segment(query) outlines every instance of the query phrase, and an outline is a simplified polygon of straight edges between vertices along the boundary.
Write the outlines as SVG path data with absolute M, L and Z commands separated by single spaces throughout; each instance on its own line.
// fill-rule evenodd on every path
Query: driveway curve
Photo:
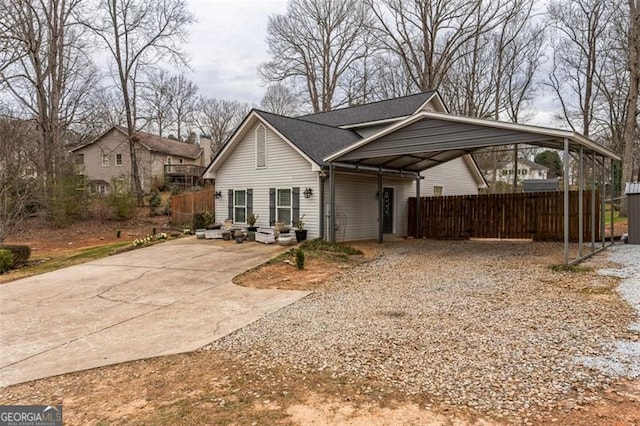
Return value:
M 0 286 L 0 387 L 66 373 L 150 357 L 193 351 L 254 321 L 306 296 L 310 292 L 244 288 L 230 282 L 235 275 L 260 264 L 284 250 L 280 246 L 201 240 L 190 237 L 168 242 L 5 284 Z

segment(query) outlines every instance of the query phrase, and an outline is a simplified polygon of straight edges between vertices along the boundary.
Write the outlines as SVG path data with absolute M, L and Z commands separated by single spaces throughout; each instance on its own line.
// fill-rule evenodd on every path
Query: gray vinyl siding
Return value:
M 378 189 L 377 176 L 351 173 L 337 173 L 336 184 L 336 241 L 351 241 L 375 239 L 378 237 L 378 202 L 377 195 Z M 387 177 L 383 177 L 383 187 L 394 187 L 394 225 L 393 234 L 403 236 L 407 233 L 406 223 L 407 215 L 407 201 L 412 189 L 415 196 L 414 181 Z M 327 217 L 325 221 L 328 231 L 330 194 L 329 182 L 327 179 L 325 186 L 327 205 Z
M 367 174 L 345 173 L 338 173 L 336 181 L 336 241 L 351 241 L 377 239 L 378 235 L 378 204 L 377 195 L 378 189 L 377 176 Z M 478 190 L 476 181 L 462 158 L 458 158 L 422 173 L 425 178 L 421 182 L 421 196 L 433 196 L 433 186 L 443 186 L 443 195 L 458 195 L 477 194 Z M 393 234 L 399 236 L 407 236 L 408 198 L 416 196 L 415 181 L 411 180 L 393 178 L 384 176 L 383 181 L 383 187 L 394 187 L 394 225 Z M 325 181 L 326 206 L 325 230 L 328 231 L 330 194 L 329 180 Z
M 216 221 L 223 222 L 228 217 L 228 189 L 240 190 L 249 188 L 253 189 L 253 212 L 258 215 L 257 226 L 269 226 L 269 188 L 300 188 L 300 215 L 304 215 L 305 227 L 308 231 L 308 238 L 315 238 L 319 237 L 318 226 L 319 200 L 318 173 L 311 170 L 312 165 L 267 126 L 266 168 L 256 168 L 255 134 L 257 124 L 249 129 L 246 134 L 216 172 L 215 189 L 221 192 L 223 198 L 216 200 Z M 304 188 L 312 188 L 313 195 L 308 199 L 303 196 Z

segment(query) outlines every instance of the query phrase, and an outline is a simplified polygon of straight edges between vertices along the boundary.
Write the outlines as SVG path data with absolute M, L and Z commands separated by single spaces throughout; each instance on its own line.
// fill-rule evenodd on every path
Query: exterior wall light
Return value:
M 222 195 L 221 191 L 216 191 L 215 194 L 215 198 L 218 199 L 222 197 Z
M 312 188 L 308 187 L 310 188 L 306 188 L 303 193 L 306 199 L 311 198 L 312 194 Z

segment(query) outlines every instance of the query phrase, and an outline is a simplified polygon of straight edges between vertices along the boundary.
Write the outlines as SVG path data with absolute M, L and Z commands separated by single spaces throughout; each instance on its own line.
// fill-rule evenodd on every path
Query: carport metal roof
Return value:
M 525 144 L 555 149 L 564 151 L 564 175 L 569 176 L 569 159 L 571 151 L 578 153 L 580 211 L 579 236 L 579 258 L 573 262 L 583 259 L 582 238 L 584 226 L 582 216 L 584 184 L 583 161 L 585 154 L 592 157 L 592 176 L 596 175 L 596 157 L 601 157 L 601 190 L 604 195 L 605 159 L 621 160 L 614 152 L 575 132 L 549 128 L 452 115 L 434 112 L 419 112 L 387 128 L 324 158 L 330 169 L 331 211 L 329 215 L 331 220 L 329 228 L 331 241 L 335 241 L 335 167 L 346 167 L 366 169 L 378 169 L 378 194 L 382 193 L 382 180 L 383 172 L 393 171 L 414 176 L 416 180 L 416 197 L 420 196 L 420 172 L 483 148 L 517 144 Z M 564 217 L 565 263 L 569 264 L 569 180 L 564 178 Z M 601 229 L 604 249 L 604 200 L 603 196 Z M 593 177 L 591 203 L 595 206 L 595 179 Z M 383 231 L 382 220 L 379 220 L 379 241 L 382 242 Z M 379 197 L 379 217 L 382 217 L 383 206 L 382 197 Z M 592 214 L 591 227 L 595 228 L 595 220 Z M 592 241 L 592 255 L 595 250 L 595 241 Z
M 582 147 L 584 154 L 593 154 L 617 160 L 621 160 L 619 156 L 576 132 L 526 125 L 517 124 L 431 112 L 420 112 L 378 133 L 372 135 L 323 159 L 329 163 L 346 163 L 392 169 L 405 172 L 419 172 L 425 170 L 482 148 L 516 144 L 527 144 L 556 149 L 563 150 L 565 140 L 569 142 L 569 149 L 576 150 Z

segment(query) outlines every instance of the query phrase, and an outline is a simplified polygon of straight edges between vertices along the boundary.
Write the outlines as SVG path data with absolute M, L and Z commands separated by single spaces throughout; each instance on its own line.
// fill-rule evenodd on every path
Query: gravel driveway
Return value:
M 548 243 L 406 241 L 388 244 L 377 259 L 352 269 L 320 291 L 214 343 L 211 348 L 229 350 L 265 366 L 284 364 L 304 372 L 323 370 L 335 376 L 353 376 L 382 382 L 407 395 L 422 395 L 438 404 L 467 407 L 490 416 L 522 419 L 551 408 L 572 409 L 596 398 L 588 391 L 601 389 L 613 380 L 608 374 L 584 366 L 580 359 L 602 355 L 609 349 L 602 343 L 620 340 L 638 342 L 638 333 L 627 326 L 634 321 L 634 311 L 616 292 L 618 280 L 591 272 L 553 272 L 548 265 L 559 262 L 560 245 Z M 606 255 L 599 255 L 595 262 L 606 263 Z

